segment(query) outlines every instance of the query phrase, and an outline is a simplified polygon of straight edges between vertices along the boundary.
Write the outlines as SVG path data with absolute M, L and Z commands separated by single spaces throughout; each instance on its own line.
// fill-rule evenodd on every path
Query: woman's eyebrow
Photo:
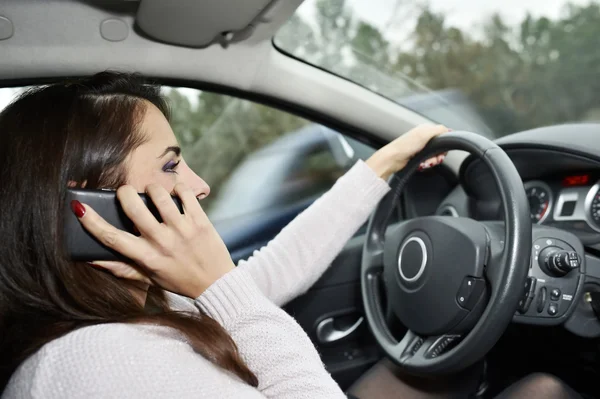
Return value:
M 181 153 L 181 148 L 178 146 L 168 146 L 164 151 L 158 158 L 161 158 L 168 154 L 170 152 L 174 152 L 178 157 Z

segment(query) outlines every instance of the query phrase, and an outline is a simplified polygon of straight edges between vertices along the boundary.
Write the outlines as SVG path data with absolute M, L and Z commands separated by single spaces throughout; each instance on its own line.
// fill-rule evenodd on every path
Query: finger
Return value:
M 164 223 L 168 225 L 173 225 L 181 221 L 182 215 L 177 207 L 170 194 L 161 186 L 157 184 L 151 184 L 146 187 L 146 192 L 158 210 Z
M 89 206 L 75 200 L 70 204 L 85 229 L 100 241 L 104 245 L 137 262 L 142 258 L 143 254 L 151 250 L 148 245 L 144 240 L 124 231 L 120 230 L 113 226 L 105 220 Z
M 158 237 L 160 235 L 162 226 L 148 208 L 136 190 L 131 186 L 125 185 L 118 188 L 117 192 L 117 196 L 126 215 L 131 220 L 142 235 L 152 238 Z
M 123 262 L 115 261 L 94 261 L 92 262 L 88 262 L 91 266 L 95 267 L 100 268 L 109 272 L 117 277 L 129 280 L 135 281 L 142 282 L 146 284 L 151 284 L 152 282 L 149 277 L 144 274 L 139 270 L 131 265 Z
M 190 188 L 181 183 L 179 183 L 173 188 L 178 197 L 181 199 L 185 214 L 190 216 L 193 221 L 198 224 L 202 224 L 208 219 L 199 202 L 197 198 L 194 194 Z
M 420 171 L 423 170 L 436 166 L 442 163 L 445 158 L 445 153 L 439 155 L 435 157 L 430 158 L 420 164 L 419 169 Z

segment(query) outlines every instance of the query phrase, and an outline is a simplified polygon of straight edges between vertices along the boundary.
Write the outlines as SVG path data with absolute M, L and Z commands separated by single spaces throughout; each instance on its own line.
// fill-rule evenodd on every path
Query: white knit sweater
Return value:
M 219 368 L 192 350 L 180 333 L 168 327 L 147 325 L 111 324 L 81 328 L 47 344 L 23 363 L 13 375 L 1 398 L 46 398 L 53 399 L 84 398 L 299 398 L 346 398 L 344 394 L 326 370 L 315 348 L 302 328 L 280 306 L 308 290 L 327 268 L 347 241 L 366 220 L 378 202 L 389 190 L 389 186 L 360 160 L 325 194 L 293 221 L 270 243 L 216 282 L 204 293 L 193 301 L 170 294 L 172 308 L 196 311 L 199 307 L 222 325 L 234 339 L 242 356 L 260 381 L 257 389 L 248 385 L 232 374 Z

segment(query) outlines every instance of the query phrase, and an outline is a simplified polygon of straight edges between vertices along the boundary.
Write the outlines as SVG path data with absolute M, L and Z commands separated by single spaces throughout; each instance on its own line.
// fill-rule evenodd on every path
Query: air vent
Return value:
M 441 207 L 440 207 L 436 213 L 437 215 L 444 216 L 459 217 L 459 215 L 455 207 L 454 207 L 450 205 L 445 205 Z

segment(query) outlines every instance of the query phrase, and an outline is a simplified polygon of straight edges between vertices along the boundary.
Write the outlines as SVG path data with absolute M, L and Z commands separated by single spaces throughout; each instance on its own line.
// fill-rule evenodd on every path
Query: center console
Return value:
M 585 276 L 586 259 L 583 245 L 578 237 L 566 231 L 534 224 L 531 256 L 528 276 L 518 308 L 512 321 L 530 324 L 547 325 L 556 325 L 564 323 L 573 313 L 582 294 Z

